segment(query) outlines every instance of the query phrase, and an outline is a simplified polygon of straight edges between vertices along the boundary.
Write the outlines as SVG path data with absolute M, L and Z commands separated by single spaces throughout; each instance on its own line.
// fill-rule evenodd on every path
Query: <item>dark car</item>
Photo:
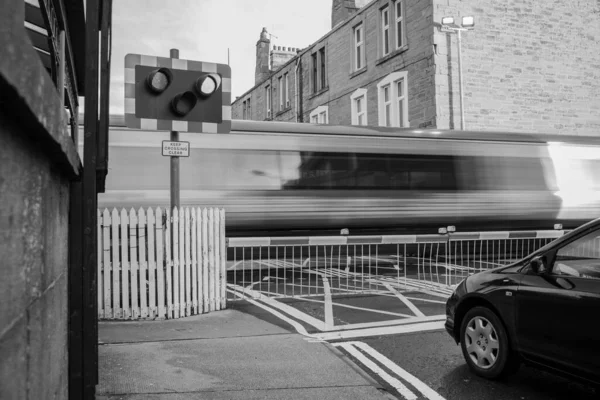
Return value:
M 477 375 L 494 379 L 516 370 L 521 361 L 600 386 L 600 219 L 596 219 L 563 236 L 525 258 L 511 265 L 478 273 L 470 276 L 458 285 L 446 305 L 446 330 L 461 347 L 467 364 Z

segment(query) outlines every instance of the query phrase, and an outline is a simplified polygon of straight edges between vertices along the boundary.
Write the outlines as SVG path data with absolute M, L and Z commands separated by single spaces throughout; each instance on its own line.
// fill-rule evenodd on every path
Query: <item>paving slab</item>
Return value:
M 311 341 L 304 337 L 237 310 L 225 310 L 195 317 L 165 321 L 123 322 L 104 322 L 100 324 L 99 370 L 100 380 L 97 390 L 99 399 L 278 399 L 383 399 L 389 396 L 370 378 L 340 352 L 327 343 Z

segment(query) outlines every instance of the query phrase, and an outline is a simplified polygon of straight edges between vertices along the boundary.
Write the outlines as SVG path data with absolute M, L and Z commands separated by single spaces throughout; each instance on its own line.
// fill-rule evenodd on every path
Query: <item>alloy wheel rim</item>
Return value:
M 468 355 L 474 364 L 481 369 L 488 369 L 492 367 L 496 364 L 499 355 L 500 345 L 497 333 L 492 323 L 487 319 L 480 316 L 476 316 L 471 319 L 467 325 L 464 338 Z

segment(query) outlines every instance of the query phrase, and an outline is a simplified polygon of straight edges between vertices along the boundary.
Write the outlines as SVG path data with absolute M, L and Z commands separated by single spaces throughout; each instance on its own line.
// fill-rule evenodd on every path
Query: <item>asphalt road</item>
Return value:
M 423 382 L 446 400 L 482 400 L 486 399 L 503 400 L 529 400 L 598 399 L 600 394 L 595 392 L 593 388 L 571 381 L 532 367 L 522 366 L 517 373 L 499 381 L 493 381 L 480 378 L 470 372 L 462 356 L 460 349 L 444 331 L 434 331 L 355 339 L 365 343 Z M 376 374 L 366 370 L 375 378 L 399 398 L 403 398 Z M 426 399 L 429 397 L 422 396 L 418 399 Z
M 522 366 L 517 373 L 499 381 L 486 380 L 471 373 L 464 360 L 460 349 L 443 329 L 415 333 L 381 334 L 342 340 L 328 340 L 373 378 L 392 395 L 399 399 L 427 400 L 521 400 L 598 399 L 600 395 L 591 387 L 527 366 Z M 336 328 L 345 324 L 366 323 L 397 319 L 397 316 L 383 314 L 379 312 L 409 314 L 412 310 L 392 296 L 345 296 L 341 298 L 334 298 L 334 319 Z M 443 299 L 412 292 L 403 292 L 425 316 L 444 314 L 444 307 L 439 300 Z M 230 306 L 269 321 L 292 332 L 296 331 L 289 323 L 278 318 L 263 308 L 241 301 L 228 303 Z M 295 298 L 280 301 L 309 316 L 322 321 L 324 317 L 323 305 L 318 302 Z M 319 331 L 304 324 L 310 335 Z M 433 391 L 424 393 L 419 388 L 420 384 Z M 360 309 L 335 306 L 335 304 L 351 305 Z M 396 366 L 406 375 L 397 375 Z M 398 385 L 393 385 L 393 379 L 397 379 Z M 430 301 L 420 302 L 419 297 Z M 378 311 L 369 314 L 368 309 Z M 302 324 L 302 320 L 295 318 L 298 323 Z M 373 372 L 373 368 L 378 369 L 378 373 Z M 360 350 L 361 354 L 355 355 Z

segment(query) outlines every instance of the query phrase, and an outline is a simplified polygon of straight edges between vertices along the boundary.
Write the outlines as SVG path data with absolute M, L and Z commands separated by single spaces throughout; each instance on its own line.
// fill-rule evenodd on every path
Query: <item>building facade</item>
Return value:
M 272 46 L 265 29 L 257 43 L 256 85 L 234 101 L 232 111 L 233 119 L 274 120 L 296 122 L 461 129 L 457 33 L 441 30 L 441 18 L 452 15 L 458 22 L 462 16 L 474 16 L 476 25 L 473 30 L 462 32 L 462 64 L 465 129 L 487 131 L 500 130 L 591 135 L 600 132 L 600 53 L 591 50 L 600 46 L 600 4 L 594 0 L 584 0 L 577 3 L 541 2 L 530 0 L 510 0 L 499 5 L 491 0 L 374 0 L 359 9 L 354 1 L 332 0 L 332 30 L 310 46 L 301 50 Z

